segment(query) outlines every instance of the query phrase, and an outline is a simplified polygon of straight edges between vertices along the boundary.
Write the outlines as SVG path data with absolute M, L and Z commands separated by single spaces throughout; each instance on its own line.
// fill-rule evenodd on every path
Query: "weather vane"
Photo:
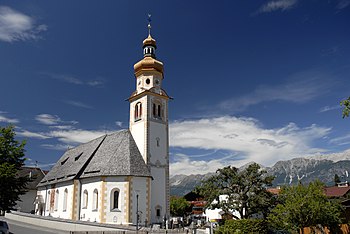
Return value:
M 148 27 L 149 35 L 151 35 L 151 14 L 148 14 Z

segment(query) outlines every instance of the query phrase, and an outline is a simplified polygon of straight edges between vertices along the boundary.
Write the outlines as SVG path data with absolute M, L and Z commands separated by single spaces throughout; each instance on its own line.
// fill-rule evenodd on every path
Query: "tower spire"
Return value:
M 148 14 L 148 32 L 149 34 L 147 35 L 151 36 L 151 14 Z

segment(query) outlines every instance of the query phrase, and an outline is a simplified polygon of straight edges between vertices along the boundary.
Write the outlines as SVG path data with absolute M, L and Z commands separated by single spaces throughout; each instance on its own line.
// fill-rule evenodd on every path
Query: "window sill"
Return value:
M 63 210 L 63 212 L 66 212 L 68 210 Z
M 111 209 L 111 212 L 120 212 L 122 211 L 117 208 L 113 208 L 115 209 Z
M 87 209 L 87 207 L 82 207 L 82 209 Z
M 97 212 L 99 210 L 97 209 L 93 209 L 92 212 Z

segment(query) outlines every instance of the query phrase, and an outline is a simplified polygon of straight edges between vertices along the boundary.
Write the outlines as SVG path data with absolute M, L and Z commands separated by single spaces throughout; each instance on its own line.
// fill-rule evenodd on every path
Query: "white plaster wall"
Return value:
M 150 154 L 150 163 L 152 164 L 156 164 L 158 160 L 161 165 L 166 165 L 168 156 L 167 154 L 168 150 L 168 144 L 166 126 L 165 124 L 151 121 L 150 123 L 149 136 L 149 144 L 150 150 L 149 148 Z M 160 140 L 160 144 L 158 148 L 156 139 L 159 138 Z
M 132 199 L 132 204 L 131 208 L 132 212 L 132 223 L 136 225 L 137 218 L 136 213 L 137 215 L 137 195 L 139 195 L 138 198 L 138 210 L 140 215 L 139 218 L 139 224 L 143 225 L 145 224 L 145 220 L 147 220 L 148 225 L 149 223 L 149 219 L 147 216 L 147 187 L 147 182 L 148 178 L 144 177 L 133 177 L 132 182 L 133 186 L 132 187 L 132 195 L 131 193 Z
M 131 103 L 130 104 L 130 122 L 129 124 L 131 133 L 137 145 L 139 150 L 145 161 L 146 163 L 146 151 L 147 149 L 145 144 L 146 142 L 146 138 L 145 140 L 146 135 L 145 133 L 147 113 L 147 96 L 145 96 L 141 98 L 136 100 Z M 136 103 L 138 103 L 139 102 L 143 103 L 142 104 L 142 113 L 141 120 L 135 122 L 134 119 L 134 108 Z
M 43 198 L 45 203 L 44 206 L 44 214 L 42 215 L 56 217 L 58 218 L 71 219 L 72 206 L 73 190 L 73 181 L 70 181 L 61 183 L 55 185 L 55 188 L 47 187 L 49 188 L 42 187 L 38 188 L 37 196 L 38 195 L 42 195 Z M 50 198 L 48 194 L 48 190 L 51 193 L 55 193 L 58 188 L 59 194 L 57 211 L 53 208 L 47 209 L 47 202 L 50 202 Z M 67 208 L 65 211 L 63 210 L 64 192 L 67 187 L 68 192 L 67 201 Z M 54 199 L 57 199 L 56 195 Z
M 80 204 L 80 220 L 87 221 L 96 222 L 100 222 L 100 220 L 99 216 L 100 212 L 99 211 L 101 207 L 98 207 L 98 209 L 93 209 L 93 192 L 96 188 L 98 192 L 98 201 L 100 201 L 101 197 L 101 181 L 100 177 L 96 177 L 92 178 L 89 178 L 81 179 Z M 88 193 L 88 198 L 87 207 L 83 209 L 83 194 L 86 189 Z
M 152 167 L 151 170 L 152 175 L 155 179 L 151 181 L 151 222 L 153 223 L 157 223 L 162 222 L 163 218 L 166 213 L 166 192 L 165 185 L 166 181 L 165 170 L 164 168 L 160 168 Z M 159 205 L 161 208 L 161 212 L 160 217 L 156 217 L 156 209 Z
M 127 194 L 125 190 L 128 183 L 126 180 L 126 177 L 107 177 L 106 180 L 107 201 L 106 206 L 106 223 L 122 224 L 126 224 L 127 223 L 125 219 L 125 214 L 127 210 L 125 199 Z M 118 211 L 114 211 L 110 208 L 112 208 L 111 196 L 112 198 L 112 192 L 114 188 L 119 189 L 119 209 Z

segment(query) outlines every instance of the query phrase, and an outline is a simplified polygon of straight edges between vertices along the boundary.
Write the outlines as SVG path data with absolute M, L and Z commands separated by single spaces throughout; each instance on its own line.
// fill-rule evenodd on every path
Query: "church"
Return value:
M 151 26 L 149 22 L 148 27 L 148 36 L 143 42 L 143 58 L 133 66 L 136 80 L 136 86 L 135 90 L 128 99 L 130 103 L 130 112 L 129 129 L 119 131 L 105 135 L 66 151 L 45 177 L 41 181 L 38 186 L 35 211 L 39 215 L 68 219 L 104 223 L 128 225 L 160 223 L 169 216 L 169 160 L 168 103 L 170 98 L 162 88 L 163 77 L 163 63 L 156 59 L 156 42 L 151 35 Z

